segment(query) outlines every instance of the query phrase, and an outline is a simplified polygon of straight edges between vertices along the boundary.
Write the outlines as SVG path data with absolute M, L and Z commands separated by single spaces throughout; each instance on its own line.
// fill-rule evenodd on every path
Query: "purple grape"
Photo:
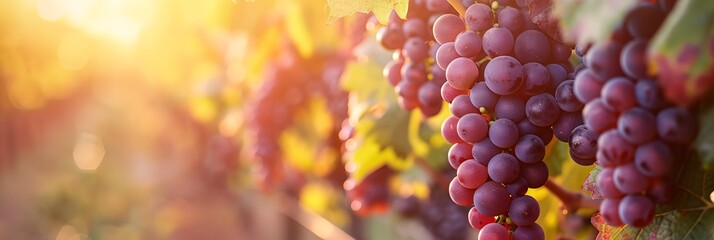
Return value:
M 509 217 L 514 223 L 520 227 L 523 226 L 527 226 L 535 223 L 540 213 L 540 208 L 538 202 L 532 197 L 528 195 L 519 197 L 513 199 L 509 208 Z
M 627 44 L 623 49 L 620 57 L 620 61 L 622 69 L 629 77 L 637 79 L 646 78 L 648 77 L 647 66 L 646 53 L 648 46 L 648 41 L 641 39 L 637 39 Z
M 494 145 L 503 148 L 509 148 L 513 146 L 517 142 L 519 134 L 517 125 L 511 120 L 502 118 L 503 119 L 498 119 L 492 123 L 489 129 L 488 135 Z
M 542 140 L 538 137 L 534 135 L 529 134 L 521 137 L 515 147 L 514 152 L 516 156 L 521 162 L 526 163 L 534 163 L 542 161 L 545 156 L 545 146 Z
M 470 100 L 468 95 L 464 94 L 455 97 L 452 101 L 450 105 L 450 110 L 453 115 L 459 117 L 461 117 L 467 114 L 472 113 L 477 113 L 480 111 L 475 107 L 473 106 Z
M 520 226 L 513 232 L 512 237 L 513 240 L 543 240 L 545 239 L 545 235 L 544 231 L 540 225 L 536 224 L 530 224 L 532 225 L 524 226 Z M 508 239 L 506 238 L 500 238 L 503 239 Z
M 401 71 L 403 64 L 402 62 L 394 61 L 390 61 L 385 67 L 383 71 L 383 74 L 385 78 L 389 81 L 392 86 L 396 86 L 400 82 L 402 78 Z
M 468 90 L 474 85 L 477 78 L 479 74 L 479 70 L 477 64 L 470 59 L 462 57 L 458 57 L 460 58 L 455 59 L 447 66 L 446 71 L 446 78 L 448 83 L 454 88 L 460 90 Z
M 575 79 L 573 89 L 574 89 L 574 93 L 578 100 L 583 103 L 587 103 L 596 98 L 600 97 L 601 90 L 603 87 L 603 81 L 599 79 L 593 71 L 589 69 L 585 69 L 578 74 Z
M 544 34 L 539 31 L 535 30 L 528 30 L 521 33 L 516 39 L 514 45 L 514 49 L 515 55 L 518 60 L 523 63 L 535 62 L 544 63 L 548 60 L 550 53 L 550 43 L 548 39 Z
M 544 185 L 547 180 L 549 175 L 549 171 L 546 164 L 543 161 L 531 164 L 521 164 L 520 173 L 521 175 L 528 183 L 529 188 L 538 188 Z
M 482 32 L 492 27 L 495 21 L 495 16 L 490 6 L 481 3 L 477 3 L 468 7 L 465 12 L 465 22 L 469 29 L 474 30 L 472 31 Z
M 482 214 L 474 207 L 472 207 L 469 211 L 468 216 L 468 220 L 470 225 L 475 229 L 479 230 L 483 228 L 488 224 L 493 223 L 495 222 L 495 218 L 493 216 L 489 216 Z
M 497 146 L 493 144 L 489 138 L 485 138 L 480 141 L 473 144 L 472 153 L 473 158 L 477 161 L 483 163 L 487 163 L 496 155 L 502 152 L 503 150 Z M 483 165 L 486 166 L 488 165 Z
M 551 44 L 550 51 L 551 49 L 550 55 L 552 63 L 553 62 L 562 62 L 569 61 L 569 59 L 572 53 L 572 51 L 571 47 L 563 43 L 552 41 Z
M 440 86 L 432 81 L 431 81 L 422 85 L 419 90 L 418 95 L 419 102 L 423 105 L 428 106 L 442 106 L 442 99 L 440 93 Z M 470 101 L 469 104 L 470 106 Z
M 529 98 L 527 102 L 525 111 L 529 121 L 531 121 L 534 125 L 544 127 L 553 125 L 556 121 L 560 114 L 560 110 L 558 105 L 554 97 L 549 94 L 543 93 Z
M 508 231 L 504 226 L 497 223 L 490 223 L 485 226 L 479 231 L 478 240 L 489 240 L 504 239 L 508 239 L 509 237 L 509 233 Z M 477 5 L 479 4 L 474 4 Z
M 408 110 L 412 110 L 419 105 L 418 99 L 418 95 L 419 85 L 412 82 L 406 81 L 402 81 L 394 88 L 400 98 L 399 98 L 402 108 Z
M 500 56 L 491 60 L 485 70 L 484 77 L 485 75 L 485 82 L 490 90 L 499 95 L 507 95 L 512 94 L 518 91 L 522 85 L 524 80 L 524 71 L 522 66 L 515 58 L 508 56 Z
M 619 207 L 619 215 L 623 223 L 636 228 L 643 228 L 649 225 L 653 221 L 655 210 L 655 206 L 651 199 L 645 196 L 639 195 L 627 195 L 621 200 Z
M 472 143 L 477 142 L 485 138 L 489 131 L 489 127 L 487 121 L 479 114 L 473 113 L 469 113 L 460 118 L 457 125 L 457 129 L 459 137 L 464 141 Z
M 609 42 L 600 43 L 593 46 L 588 52 L 586 57 L 589 68 L 597 77 L 596 79 L 603 81 L 623 74 L 620 65 L 620 55 L 622 48 L 622 44 L 614 41 L 607 41 Z
M 521 11 L 515 8 L 508 6 L 501 10 L 498 14 L 498 20 L 499 26 L 508 29 L 514 35 L 519 33 L 523 30 L 526 20 Z
M 540 63 L 531 62 L 523 65 L 524 73 L 524 83 L 522 89 L 521 89 L 524 94 L 528 96 L 532 96 L 538 94 L 543 93 L 551 89 L 554 84 L 548 69 Z
M 385 48 L 389 50 L 396 50 L 402 48 L 407 38 L 403 35 L 401 28 L 397 27 L 386 27 L 379 29 L 376 35 L 377 41 Z
M 585 124 L 597 134 L 599 134 L 603 132 L 616 127 L 617 125 L 618 115 L 613 111 L 606 106 L 604 104 L 598 97 L 584 106 L 583 113 L 583 119 Z
M 633 162 L 616 167 L 613 174 L 615 185 L 621 192 L 628 194 L 638 194 L 649 188 L 650 180 L 647 176 L 643 175 L 637 168 Z
M 515 197 L 524 196 L 526 193 L 528 189 L 528 183 L 524 178 L 520 177 L 517 178 L 517 179 L 510 183 L 506 184 L 506 188 L 511 195 Z
M 463 141 L 459 136 L 457 130 L 457 124 L 459 120 L 459 118 L 455 116 L 451 116 L 444 121 L 442 125 L 441 132 L 443 137 L 449 142 L 453 144 L 463 142 Z
M 496 105 L 499 99 L 499 95 L 498 95 L 490 90 L 485 82 L 478 82 L 471 88 L 469 97 L 473 106 L 478 108 L 483 107 L 490 111 L 494 111 Z
M 528 120 L 523 118 L 518 124 L 519 133 L 521 136 L 531 134 L 538 136 L 543 142 L 546 146 L 552 139 L 553 135 L 553 131 L 548 127 L 540 127 L 535 125 Z
M 650 110 L 655 111 L 660 110 L 665 104 L 665 99 L 660 88 L 657 85 L 655 81 L 642 79 L 635 84 L 635 95 L 639 106 Z
M 642 144 L 654 139 L 657 135 L 657 121 L 655 116 L 647 110 L 640 108 L 633 108 L 624 113 L 618 118 L 617 128 L 622 137 L 629 142 L 635 144 Z
M 666 15 L 658 6 L 650 3 L 643 3 L 639 4 L 629 12 L 625 19 L 627 29 L 632 36 L 642 39 L 649 39 L 653 37 L 665 19 Z
M 476 189 L 485 183 L 488 179 L 488 175 L 487 168 L 474 160 L 467 160 L 460 165 L 457 170 L 457 178 L 460 184 L 466 188 L 471 189 Z
M 660 141 L 654 141 L 637 147 L 635 154 L 635 164 L 640 172 L 645 175 L 651 177 L 663 177 L 670 173 L 674 163 L 674 159 L 671 151 L 668 145 Z
M 647 194 L 656 204 L 663 204 L 672 202 L 676 194 L 676 184 L 672 180 L 659 178 L 653 180 Z
M 439 48 L 436 53 L 435 58 L 437 64 L 442 70 L 446 70 L 446 69 L 451 62 L 455 59 L 460 57 L 460 55 L 456 52 L 455 48 L 455 44 L 452 42 L 447 42 L 449 43 L 442 44 Z
M 473 199 L 474 190 L 466 188 L 460 184 L 456 177 L 452 179 L 449 185 L 449 194 L 453 202 L 460 206 L 468 206 L 473 205 Z
M 597 175 L 596 184 L 598 189 L 604 198 L 609 199 L 618 199 L 625 195 L 615 186 L 614 177 L 613 178 L 614 170 L 611 168 L 603 168 L 601 172 Z
M 492 28 L 484 33 L 482 40 L 482 46 L 483 50 L 489 57 L 494 58 L 501 56 L 512 54 L 515 42 L 512 33 L 508 29 L 502 28 Z
M 464 23 L 460 17 L 456 15 L 450 14 L 444 14 L 437 19 L 434 23 L 433 28 L 433 35 L 435 40 L 440 44 L 444 44 L 450 42 L 454 42 L 458 34 L 466 30 Z
M 411 18 L 413 19 L 408 19 L 403 23 L 402 28 L 403 31 L 405 36 L 409 38 L 414 37 L 424 38 L 428 37 L 427 35 L 425 22 L 421 19 L 417 18 Z
M 456 143 L 451 146 L 448 152 L 448 161 L 452 168 L 458 169 L 461 164 L 465 161 L 472 158 L 472 154 L 471 152 L 472 148 L 473 148 L 471 144 L 467 143 Z
M 598 147 L 597 144 L 598 136 L 590 128 L 585 125 L 580 125 L 573 130 L 568 141 L 570 149 L 574 155 L 581 158 L 588 159 L 595 158 Z
M 494 156 L 489 162 L 487 168 L 489 177 L 494 181 L 500 183 L 509 183 L 515 180 L 519 176 L 520 170 L 519 164 L 517 159 L 512 155 L 508 153 L 501 153 Z
M 403 65 L 400 73 L 404 81 L 407 81 L 419 86 L 428 81 L 426 69 L 424 63 L 409 61 Z
M 415 62 L 420 62 L 425 60 L 428 56 L 429 51 L 429 47 L 424 39 L 419 37 L 413 37 L 408 39 L 405 43 L 403 48 L 403 52 L 404 56 L 410 59 Z
M 461 95 L 465 95 L 467 92 L 463 90 L 459 90 L 455 89 L 449 84 L 444 83 L 441 87 L 441 96 L 444 101 L 451 103 L 457 96 Z
M 554 124 L 552 128 L 553 132 L 557 139 L 563 142 L 569 141 L 571 134 L 576 127 L 583 125 L 582 113 L 572 112 L 562 112 L 558 120 Z
M 660 112 L 657 116 L 657 132 L 662 139 L 667 142 L 677 144 L 687 144 L 694 140 L 697 134 L 698 124 L 696 119 L 687 111 L 683 109 L 675 107 L 671 107 Z
M 598 141 L 598 148 L 596 156 L 600 165 L 604 167 L 615 167 L 633 160 L 635 150 L 633 146 L 623 138 L 617 130 L 612 129 L 599 136 Z
M 610 108 L 618 112 L 624 112 L 637 105 L 637 102 L 635 94 L 635 87 L 633 83 L 628 79 L 624 77 L 616 77 L 606 82 L 601 91 L 601 98 L 604 104 Z
M 521 97 L 514 95 L 507 95 L 499 98 L 495 106 L 495 114 L 497 118 L 506 118 L 511 120 L 515 122 L 519 121 L 525 118 L 525 107 L 526 103 Z
M 568 112 L 574 112 L 580 114 L 580 112 L 583 108 L 584 104 L 577 99 L 574 92 L 574 80 L 566 80 L 560 84 L 556 90 L 554 96 L 561 110 Z
M 615 227 L 619 227 L 624 225 L 620 217 L 619 212 L 620 205 L 621 199 L 619 198 L 607 198 L 600 204 L 600 212 L 602 217 L 606 224 Z
M 545 66 L 548 70 L 550 78 L 551 76 L 551 81 L 549 81 L 553 84 L 550 89 L 555 89 L 559 86 L 565 81 L 569 78 L 568 73 L 564 67 L 558 64 L 549 64 Z
M 481 213 L 488 216 L 495 216 L 503 214 L 507 211 L 511 201 L 511 198 L 508 192 L 504 186 L 498 183 L 492 181 L 488 181 L 478 188 L 473 195 L 473 203 L 476 209 Z
M 454 45 L 456 52 L 463 57 L 472 58 L 470 57 L 475 57 L 481 53 L 482 49 L 482 40 L 480 36 L 475 32 L 466 30 L 467 31 L 460 33 L 456 38 Z
M 431 74 L 432 75 L 431 80 L 432 82 L 436 83 L 439 87 L 445 83 L 446 83 L 446 80 L 445 71 L 438 66 L 437 64 L 433 64 L 429 71 Z

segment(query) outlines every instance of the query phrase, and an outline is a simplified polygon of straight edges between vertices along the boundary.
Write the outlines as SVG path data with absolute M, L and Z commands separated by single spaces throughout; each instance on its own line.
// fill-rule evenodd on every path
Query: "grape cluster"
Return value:
M 393 201 L 393 209 L 402 216 L 409 218 L 416 218 L 421 221 L 426 228 L 433 235 L 435 239 L 454 240 L 468 239 L 470 226 L 464 218 L 469 209 L 456 205 L 450 200 L 445 191 L 437 188 L 431 188 L 430 196 L 423 202 L 413 196 L 395 198 Z
M 444 70 L 438 67 L 433 60 L 436 50 L 440 46 L 435 41 L 431 31 L 431 27 L 436 19 L 444 13 L 454 13 L 453 9 L 446 0 L 411 0 L 406 20 L 402 20 L 393 12 L 389 19 L 388 25 L 380 29 L 377 34 L 377 39 L 384 48 L 394 51 L 393 60 L 385 66 L 383 73 L 386 79 L 393 85 L 398 96 L 399 104 L 406 110 L 420 109 L 424 116 L 433 116 L 440 112 L 443 103 L 439 94 L 440 87 L 446 81 Z
M 441 45 L 436 53 L 436 64 L 444 71 L 447 83 L 442 85 L 441 94 L 443 99 L 450 103 L 451 116 L 445 120 L 442 126 L 442 136 L 453 145 L 448 154 L 449 164 L 457 170 L 457 175 L 450 183 L 449 194 L 454 202 L 462 206 L 474 206 L 467 215 L 473 228 L 481 230 L 478 239 L 545 239 L 544 232 L 536 222 L 541 209 L 533 197 L 526 195 L 528 188 L 542 187 L 548 179 L 548 169 L 543 160 L 545 156 L 545 146 L 552 141 L 554 134 L 559 140 L 568 141 L 577 126 L 582 124 L 581 110 L 584 106 L 574 97 L 572 76 L 573 66 L 569 61 L 572 51 L 572 47 L 549 37 L 529 17 L 527 1 L 471 1 L 466 10 L 463 18 L 452 14 L 444 14 L 435 21 L 432 31 L 437 42 Z
M 353 211 L 362 216 L 366 216 L 373 213 L 378 213 L 385 212 L 389 207 L 390 193 L 388 184 L 389 180 L 395 173 L 389 166 L 382 166 L 368 175 L 358 182 L 352 179 L 345 181 L 344 188 L 350 201 L 350 207 Z
M 578 47 L 577 55 L 583 56 L 584 69 L 577 74 L 574 84 L 574 95 L 585 104 L 583 115 L 586 128 L 581 135 L 590 140 L 597 140 L 588 145 L 582 140 L 576 151 L 596 156 L 597 164 L 603 168 L 596 180 L 597 187 L 604 198 L 600 208 L 600 213 L 607 224 L 614 226 L 630 225 L 641 229 L 652 222 L 656 204 L 665 203 L 673 199 L 674 184 L 671 178 L 672 169 L 683 161 L 680 150 L 693 140 L 697 131 L 697 120 L 685 109 L 677 107 L 664 99 L 661 87 L 656 83 L 657 76 L 651 75 L 646 62 L 646 52 L 651 40 L 666 17 L 672 5 L 666 4 L 658 5 L 643 1 L 630 10 L 623 21 L 608 41 L 588 47 Z

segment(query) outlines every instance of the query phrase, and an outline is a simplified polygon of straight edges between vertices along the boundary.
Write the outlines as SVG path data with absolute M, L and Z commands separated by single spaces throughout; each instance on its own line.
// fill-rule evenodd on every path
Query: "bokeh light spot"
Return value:
M 95 170 L 99 166 L 103 159 L 105 154 L 105 149 L 101 139 L 94 135 L 86 133 L 82 133 L 79 137 L 75 145 L 73 153 L 74 161 L 78 168 L 82 170 L 91 171 Z

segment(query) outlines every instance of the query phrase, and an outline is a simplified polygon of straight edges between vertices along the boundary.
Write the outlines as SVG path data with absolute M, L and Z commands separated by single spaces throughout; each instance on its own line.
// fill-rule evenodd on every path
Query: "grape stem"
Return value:
M 563 209 L 568 212 L 574 212 L 581 208 L 599 209 L 602 199 L 593 199 L 581 193 L 569 190 L 565 188 L 549 178 L 546 182 L 544 186 L 557 197 L 560 199 L 563 204 Z
M 452 7 L 458 12 L 460 16 L 464 17 L 465 15 L 465 8 L 463 4 L 458 0 L 447 0 Z

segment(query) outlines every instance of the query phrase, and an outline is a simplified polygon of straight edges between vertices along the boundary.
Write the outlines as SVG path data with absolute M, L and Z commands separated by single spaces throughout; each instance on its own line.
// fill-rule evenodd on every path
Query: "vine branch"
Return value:
M 602 199 L 593 199 L 581 193 L 572 191 L 566 189 L 549 178 L 546 182 L 544 186 L 557 197 L 560 199 L 563 204 L 563 208 L 568 212 L 574 212 L 581 208 L 586 208 L 599 209 Z
M 458 12 L 460 16 L 464 17 L 465 15 L 465 8 L 463 4 L 458 0 L 447 0 L 452 7 Z

